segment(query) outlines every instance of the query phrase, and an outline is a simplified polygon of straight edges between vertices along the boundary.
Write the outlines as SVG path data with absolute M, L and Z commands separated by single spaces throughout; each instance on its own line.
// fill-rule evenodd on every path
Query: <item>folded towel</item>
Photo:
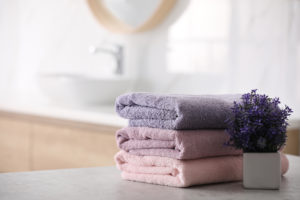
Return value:
M 130 93 L 118 97 L 116 101 L 116 112 L 122 117 L 129 119 L 129 125 L 132 126 L 148 127 L 170 129 L 208 129 L 212 128 L 216 129 L 221 128 L 226 128 L 225 119 L 232 113 L 231 108 L 233 105 L 233 101 L 239 101 L 241 95 L 163 95 L 147 93 Z
M 131 154 L 138 155 L 159 156 L 180 159 L 193 159 L 214 156 L 233 155 L 242 154 L 242 151 L 237 150 L 232 147 L 225 146 L 224 144 L 229 138 L 228 134 L 223 130 L 185 130 L 175 130 L 161 129 L 142 127 L 127 127 L 117 131 L 116 135 L 119 148 L 125 150 Z
M 115 155 L 115 159 L 117 166 L 122 172 L 121 174 L 123 179 L 142 182 L 164 185 L 179 187 L 186 187 L 194 185 L 242 180 L 242 164 L 243 160 L 242 156 L 224 156 L 182 161 L 170 158 L 155 156 L 138 156 L 129 154 L 124 151 L 120 151 Z M 287 158 L 283 153 L 281 155 L 282 175 L 288 170 L 288 162 Z

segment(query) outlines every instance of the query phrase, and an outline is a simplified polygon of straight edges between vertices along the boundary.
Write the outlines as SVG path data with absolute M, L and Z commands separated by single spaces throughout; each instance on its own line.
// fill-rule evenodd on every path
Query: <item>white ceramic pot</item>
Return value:
M 243 187 L 251 189 L 279 189 L 281 180 L 281 168 L 280 153 L 277 152 L 273 153 L 243 153 Z

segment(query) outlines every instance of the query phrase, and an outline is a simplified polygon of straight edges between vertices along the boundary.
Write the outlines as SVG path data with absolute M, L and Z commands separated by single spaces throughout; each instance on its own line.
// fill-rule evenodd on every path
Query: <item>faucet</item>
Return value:
M 112 55 L 115 59 L 116 61 L 116 67 L 115 74 L 120 75 L 124 74 L 123 73 L 123 58 L 124 50 L 123 46 L 116 44 L 108 44 L 110 45 L 94 46 L 90 46 L 89 48 L 89 52 L 93 54 L 100 53 L 104 53 Z

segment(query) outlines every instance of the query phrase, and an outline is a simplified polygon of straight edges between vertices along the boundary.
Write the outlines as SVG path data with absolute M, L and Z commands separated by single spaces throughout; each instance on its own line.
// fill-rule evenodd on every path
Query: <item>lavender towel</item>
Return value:
M 116 135 L 118 147 L 123 150 L 128 152 L 128 153 L 140 156 L 158 156 L 179 159 L 194 159 L 208 157 L 230 155 L 240 155 L 242 152 L 231 147 L 225 146 L 223 145 L 229 138 L 228 134 L 223 130 L 184 130 L 180 131 L 176 130 L 161 129 L 142 127 L 127 127 L 117 131 Z
M 148 127 L 168 129 L 211 129 L 226 128 L 225 120 L 231 113 L 231 108 L 233 104 L 233 101 L 237 101 L 240 99 L 240 95 L 167 95 L 147 93 L 130 93 L 119 96 L 116 101 L 116 112 L 122 117 L 129 119 L 129 125 L 136 127 Z

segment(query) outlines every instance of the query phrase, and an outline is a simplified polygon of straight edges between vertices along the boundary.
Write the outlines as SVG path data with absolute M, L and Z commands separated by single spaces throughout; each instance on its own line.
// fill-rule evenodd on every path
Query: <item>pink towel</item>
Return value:
M 214 156 L 235 155 L 242 154 L 242 151 L 237 150 L 232 147 L 225 146 L 224 143 L 229 140 L 229 135 L 223 130 L 176 130 L 160 129 L 144 127 L 127 127 L 117 131 L 116 135 L 119 148 L 126 151 L 131 154 L 146 156 L 159 156 L 180 159 L 194 159 Z
M 122 172 L 122 178 L 128 180 L 171 186 L 180 187 L 186 187 L 194 185 L 204 184 L 242 180 L 242 163 L 243 161 L 242 156 L 224 156 L 182 161 L 170 158 L 155 156 L 138 156 L 129 154 L 124 151 L 120 151 L 115 155 L 115 159 L 117 166 Z M 286 173 L 288 169 L 288 162 L 287 157 L 283 154 L 281 154 L 282 174 Z

